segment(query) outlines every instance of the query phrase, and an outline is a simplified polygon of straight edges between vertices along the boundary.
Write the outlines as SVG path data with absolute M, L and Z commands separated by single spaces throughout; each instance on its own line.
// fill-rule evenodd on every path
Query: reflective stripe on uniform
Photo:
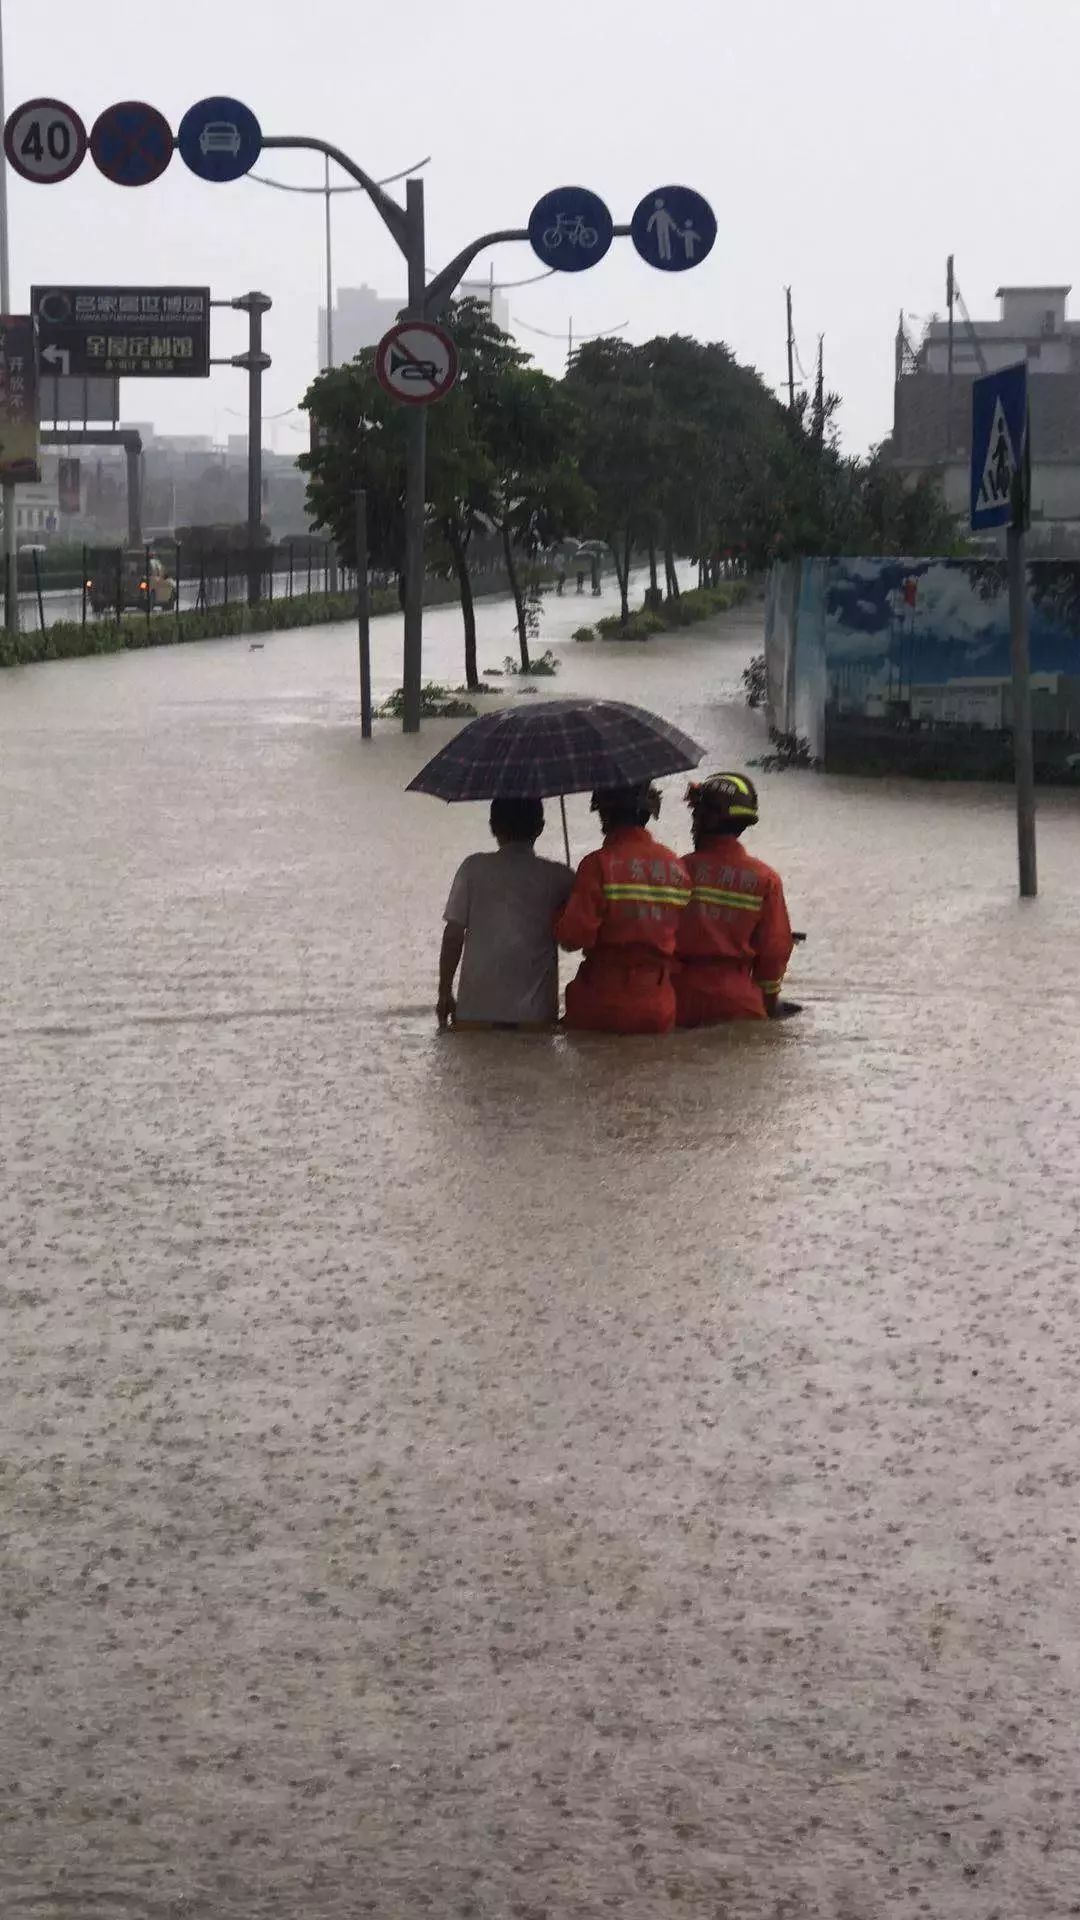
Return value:
M 760 895 L 741 893 L 733 890 L 699 886 L 694 886 L 693 899 L 712 904 L 744 909 L 748 911 L 759 911 L 764 903 Z
M 639 884 L 605 884 L 603 888 L 604 899 L 615 901 L 631 901 L 684 908 L 690 904 L 691 894 L 689 890 L 670 887 L 651 886 Z
M 780 992 L 783 983 L 782 979 L 774 981 L 759 981 L 756 983 L 764 994 L 776 994 Z

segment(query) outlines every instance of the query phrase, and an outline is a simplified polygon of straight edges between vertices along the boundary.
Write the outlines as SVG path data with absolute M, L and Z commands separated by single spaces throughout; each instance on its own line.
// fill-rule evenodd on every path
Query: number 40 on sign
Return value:
M 23 103 L 8 119 L 4 132 L 4 146 L 9 165 L 23 177 L 38 184 L 52 184 L 68 179 L 82 163 L 87 150 L 87 134 L 81 118 L 71 107 L 57 100 L 42 98 Z

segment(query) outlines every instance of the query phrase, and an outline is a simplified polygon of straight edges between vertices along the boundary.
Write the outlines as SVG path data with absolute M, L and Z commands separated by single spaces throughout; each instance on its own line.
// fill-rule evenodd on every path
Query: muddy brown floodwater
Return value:
M 781 1028 L 633 1041 L 436 1036 L 431 1009 L 440 910 L 455 860 L 485 839 L 484 814 L 403 794 L 404 781 L 450 729 L 359 742 L 352 633 L 342 628 L 27 669 L 0 682 L 3 980 L 0 1420 L 0 1912 L 5 1920 L 443 1920 L 658 1920 L 1050 1920 L 1080 1912 L 1080 1337 L 1077 1240 L 1080 1008 L 1075 799 L 1047 797 L 1040 817 L 1041 898 L 1019 907 L 1008 792 L 766 776 L 757 848 L 783 868 L 795 920 L 810 932 L 789 982 L 807 1012 Z M 563 691 L 605 689 L 657 706 L 706 741 L 714 768 L 761 750 L 764 726 L 738 702 L 738 672 L 759 641 L 756 614 L 647 647 L 573 647 L 568 630 L 595 609 L 570 597 L 553 612 Z M 433 672 L 457 665 L 457 623 L 441 613 L 428 626 Z M 508 650 L 507 608 L 483 607 L 481 661 Z M 377 675 L 391 685 L 398 639 L 394 621 L 378 630 Z M 677 781 L 662 826 L 686 841 Z M 579 855 L 592 831 L 581 799 L 570 815 Z

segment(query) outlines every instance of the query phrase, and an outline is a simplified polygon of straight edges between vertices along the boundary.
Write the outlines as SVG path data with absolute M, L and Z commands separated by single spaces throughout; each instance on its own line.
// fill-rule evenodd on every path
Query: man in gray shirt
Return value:
M 437 1009 L 439 1025 L 546 1028 L 558 1019 L 558 964 L 553 925 L 572 888 L 574 876 L 569 867 L 537 857 L 533 847 L 545 824 L 541 800 L 496 798 L 491 804 L 490 827 L 499 851 L 468 856 L 456 873 L 445 910 Z M 461 979 L 455 1000 L 454 980 L 461 961 Z

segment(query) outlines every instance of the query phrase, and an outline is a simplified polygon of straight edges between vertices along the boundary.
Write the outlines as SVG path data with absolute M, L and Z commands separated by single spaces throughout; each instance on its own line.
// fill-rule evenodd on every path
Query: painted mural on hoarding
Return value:
M 916 760 L 956 758 L 991 771 L 998 757 L 1009 757 L 1012 707 L 1008 596 L 1004 569 L 998 562 L 856 559 L 833 562 L 829 567 L 824 618 L 826 683 L 825 737 L 827 762 L 866 754 L 876 735 L 889 734 Z M 1043 562 L 1029 568 L 1033 727 L 1041 738 L 1041 759 L 1067 770 L 1073 753 L 1080 768 L 1080 566 Z
M 994 776 L 1011 773 L 1012 700 L 1008 598 L 1004 567 L 996 561 L 860 557 L 784 563 L 798 569 L 798 579 L 770 582 L 771 598 L 789 617 L 775 622 L 769 686 L 783 689 L 785 723 L 807 737 L 829 767 Z M 1028 567 L 1033 709 L 1037 765 L 1043 777 L 1080 779 L 1080 564 L 1035 561 Z

